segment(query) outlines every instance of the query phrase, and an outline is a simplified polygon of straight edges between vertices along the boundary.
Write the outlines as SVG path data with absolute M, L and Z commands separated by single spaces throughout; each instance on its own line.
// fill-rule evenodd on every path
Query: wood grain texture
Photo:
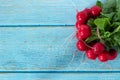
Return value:
M 17 0 L 0 0 L 0 25 L 5 25 L 9 26 L 10 25 L 74 25 L 75 21 L 76 10 L 75 9 L 71 2 L 72 0 L 56 0 L 58 1 L 54 0 L 19 0 L 21 1 Z M 95 4 L 96 0 L 85 0 L 87 1 L 79 0 L 73 0 L 73 1 L 77 8 L 80 10 L 84 9 L 86 7 L 90 7 L 90 6 Z M 105 0 L 100 0 L 103 1 Z
M 0 74 L 0 79 L 3 80 L 74 80 L 72 79 L 77 80 L 89 80 L 87 79 L 92 80 L 119 80 L 119 76 L 120 74 L 118 73 L 107 73 L 109 74 L 103 73 L 95 73 L 97 74 L 89 73 L 84 74 L 78 73 L 73 74 L 75 73 L 59 73 L 61 74 L 57 73 L 59 74 L 55 73 L 50 73 L 52 74 L 48 73 L 17 73 L 19 74 L 13 73 L 8 73 L 6 74 Z
M 120 70 L 120 59 L 119 61 L 120 55 L 118 56 L 116 60 L 109 62 L 105 63 L 101 63 L 97 60 L 98 61 L 93 61 L 89 60 L 83 56 L 84 53 L 77 51 L 76 50 L 75 44 L 77 40 L 74 37 L 74 33 L 75 31 L 72 25 L 74 25 L 76 12 L 75 7 L 73 7 L 71 0 L 0 0 L 0 80 L 74 80 L 119 80 Z M 73 0 L 76 7 L 80 10 L 95 4 L 96 0 Z M 73 54 L 75 54 L 75 56 L 72 61 Z M 62 26 L 65 25 L 69 25 L 72 27 L 66 26 Z M 103 1 L 105 0 L 100 0 Z
M 119 64 L 120 62 L 118 57 L 116 60 L 108 62 L 109 63 L 100 63 L 97 59 L 96 63 L 95 61 L 88 60 L 86 57 L 85 59 L 82 57 L 84 53 L 78 51 L 75 55 L 76 49 L 75 44 L 77 40 L 70 35 L 74 32 L 74 28 L 72 27 L 54 27 L 50 26 L 52 27 L 21 27 L 23 28 L 17 27 L 1 27 L 0 30 L 0 71 L 43 71 L 119 71 L 120 66 Z M 73 53 L 74 54 L 75 54 L 73 61 L 71 61 Z M 68 65 L 69 63 L 69 67 Z

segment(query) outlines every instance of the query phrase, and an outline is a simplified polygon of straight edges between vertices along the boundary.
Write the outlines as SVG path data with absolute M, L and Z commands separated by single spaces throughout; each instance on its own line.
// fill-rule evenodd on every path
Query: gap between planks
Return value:
M 120 71 L 0 71 L 0 73 L 54 73 L 52 74 L 56 73 L 61 74 L 61 73 L 65 73 L 69 74 L 74 73 L 75 74 L 80 73 L 84 74 L 88 73 L 92 74 L 101 73 L 109 73 L 107 74 L 112 73 L 120 73 Z
M 2 27 L 8 27 L 6 28 L 11 27 L 74 27 L 76 25 L 0 25 L 0 29 Z

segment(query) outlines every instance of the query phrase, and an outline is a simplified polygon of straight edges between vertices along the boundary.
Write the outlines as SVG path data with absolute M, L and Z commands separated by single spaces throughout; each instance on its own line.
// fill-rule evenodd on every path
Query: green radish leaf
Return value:
M 100 30 L 104 30 L 104 31 L 109 29 L 110 28 L 110 24 L 111 24 L 109 20 L 109 18 L 97 18 L 97 20 L 96 18 L 94 22 L 95 24 Z
M 113 24 L 111 26 L 114 28 L 118 27 L 120 24 L 120 22 L 113 22 Z
M 104 33 L 104 37 L 107 38 L 109 38 L 111 35 L 111 33 L 107 31 L 107 32 Z
M 87 38 L 86 42 L 89 43 L 95 40 L 98 40 L 98 37 L 96 36 L 89 36 L 91 37 Z
M 112 20 L 115 14 L 115 12 L 110 12 L 112 13 L 102 13 L 100 14 L 104 17 L 109 18 L 109 20 Z
M 118 27 L 114 29 L 114 30 L 111 34 L 119 33 L 120 31 L 120 26 L 118 26 Z
M 117 16 L 120 20 L 120 11 L 117 12 Z
M 120 0 L 117 0 L 117 14 L 116 12 L 117 16 L 114 18 L 118 19 L 115 21 L 119 21 L 120 24 Z
M 106 0 L 105 4 L 104 2 L 102 9 L 104 10 L 101 12 L 106 13 L 115 12 L 116 11 L 116 7 L 117 3 L 116 0 Z
M 98 0 L 97 0 L 96 5 L 102 7 L 102 2 Z
M 116 6 L 117 11 L 120 11 L 120 0 L 117 0 L 117 8 Z
M 95 26 L 94 19 L 90 18 L 92 19 L 89 19 L 87 23 L 90 27 L 95 28 L 96 24 Z
M 97 35 L 96 34 L 96 30 L 92 30 L 92 35 L 86 39 L 87 44 L 88 43 L 99 39 Z
M 117 12 L 116 12 L 112 20 L 112 22 L 120 22 L 120 17 L 119 19 L 120 14 Z
M 115 37 L 112 39 L 114 39 L 116 44 L 117 42 L 120 47 L 120 31 L 113 35 Z

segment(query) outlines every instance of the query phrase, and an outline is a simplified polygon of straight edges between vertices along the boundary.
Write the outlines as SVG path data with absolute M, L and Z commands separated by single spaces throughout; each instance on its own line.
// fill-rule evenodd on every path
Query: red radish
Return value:
M 101 11 L 102 11 L 101 7 L 95 5 L 95 6 L 92 7 L 91 10 L 93 17 L 95 17 L 99 16 Z
M 105 48 L 104 44 L 103 44 L 99 42 L 97 42 L 93 47 L 93 49 L 94 53 L 98 54 L 103 52 L 105 49 Z
M 91 30 L 89 26 L 87 25 L 81 25 L 80 29 L 77 31 L 76 36 L 79 40 L 80 39 L 84 40 L 88 38 L 90 35 L 91 37 Z
M 84 42 L 80 40 L 81 41 L 78 41 L 76 45 L 77 49 L 81 51 L 85 51 L 87 47 L 86 46 Z
M 94 60 L 98 57 L 97 56 L 93 51 L 94 50 L 90 49 L 86 51 L 86 55 L 89 59 Z
M 94 18 L 99 17 L 100 13 L 102 12 L 102 8 L 96 5 L 94 6 L 89 9 L 90 8 L 86 8 L 82 11 L 80 12 L 76 11 L 78 12 L 76 15 L 76 20 L 77 20 L 75 25 L 76 29 L 76 37 L 78 40 L 78 42 L 76 44 L 77 49 L 81 51 L 85 51 L 86 55 L 89 59 L 94 60 L 98 57 L 98 60 L 102 62 L 107 62 L 109 60 L 114 60 L 117 56 L 117 52 L 115 49 L 111 49 L 108 51 L 104 49 L 106 48 L 105 45 L 102 43 L 95 40 L 97 39 L 93 39 L 93 41 L 89 43 L 85 43 L 90 41 L 88 40 L 89 41 L 85 40 L 90 37 L 92 33 L 91 28 L 93 28 L 87 25 L 87 21 L 91 18 L 92 18 L 96 19 Z
M 86 8 L 82 11 L 86 13 L 87 13 L 87 18 L 89 19 L 91 17 L 92 13 L 91 14 L 91 9 Z
M 108 56 L 109 52 L 108 51 L 104 51 L 98 55 L 98 59 L 102 62 L 104 62 L 108 61 Z
M 81 21 L 77 21 L 75 25 L 77 30 L 79 30 L 82 23 L 79 22 Z
M 117 51 L 114 49 L 110 49 L 109 52 L 109 60 L 114 60 L 117 56 Z
M 87 14 L 85 12 L 81 11 L 82 12 L 78 12 L 76 17 L 77 21 L 78 21 L 83 24 L 85 24 L 87 21 Z
M 84 40 L 86 39 L 82 38 L 80 33 L 79 32 L 78 30 L 76 33 L 76 38 L 79 40 Z

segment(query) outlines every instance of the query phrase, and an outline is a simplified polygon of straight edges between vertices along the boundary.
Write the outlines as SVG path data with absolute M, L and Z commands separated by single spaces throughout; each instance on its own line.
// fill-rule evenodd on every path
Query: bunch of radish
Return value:
M 77 49 L 81 51 L 84 51 L 86 55 L 89 59 L 94 60 L 95 60 L 97 57 L 99 61 L 104 62 L 108 61 L 109 60 L 114 60 L 117 56 L 117 51 L 114 49 L 112 48 L 108 49 L 110 50 L 106 49 L 106 45 L 103 43 L 99 41 L 93 41 L 88 43 L 87 44 L 86 39 L 90 37 L 92 33 L 92 27 L 88 25 L 87 26 L 87 21 L 91 18 L 95 19 L 96 17 L 100 16 L 100 14 L 102 10 L 102 8 L 98 6 L 94 5 L 96 6 L 90 7 L 92 8 L 87 8 L 82 11 L 78 12 L 76 16 L 77 21 L 76 24 L 76 37 L 78 40 L 78 42 L 76 44 Z

